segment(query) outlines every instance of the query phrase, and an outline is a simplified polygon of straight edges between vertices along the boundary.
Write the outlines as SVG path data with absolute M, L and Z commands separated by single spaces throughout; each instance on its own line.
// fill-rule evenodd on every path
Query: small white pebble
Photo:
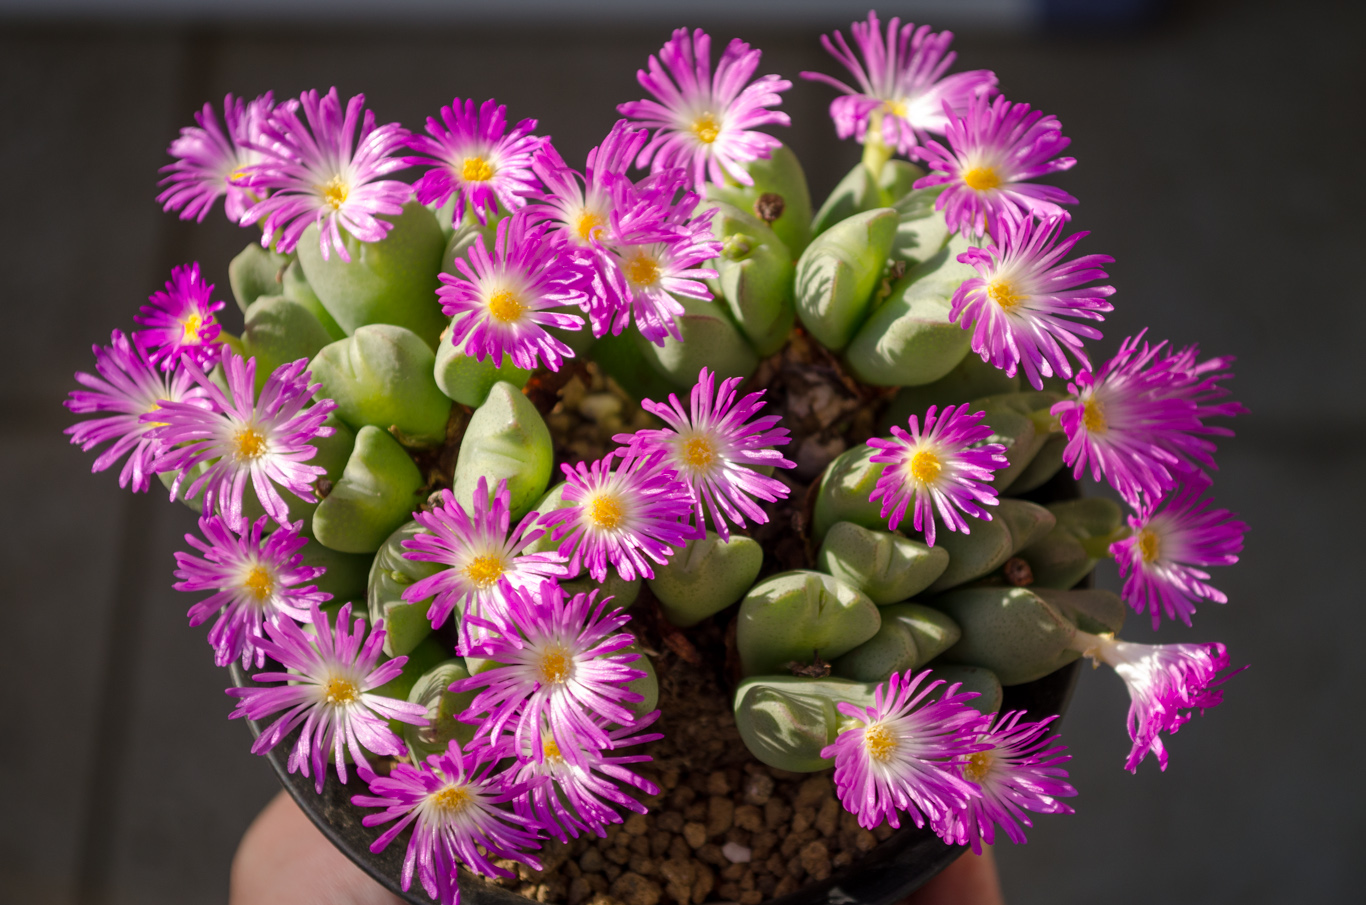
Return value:
M 579 406 L 579 412 L 595 422 L 599 422 L 610 416 L 619 415 L 622 409 L 622 403 L 620 399 L 605 393 L 594 393 L 584 397 Z
M 751 849 L 734 842 L 727 842 L 722 848 L 723 855 L 732 863 L 747 863 L 751 861 Z

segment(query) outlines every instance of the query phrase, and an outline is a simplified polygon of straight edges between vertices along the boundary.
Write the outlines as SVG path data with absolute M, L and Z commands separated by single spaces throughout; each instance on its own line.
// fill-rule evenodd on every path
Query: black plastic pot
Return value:
M 853 865 L 823 881 L 812 883 L 792 894 L 772 901 L 776 905 L 890 905 L 917 889 L 967 850 L 966 846 L 948 846 L 928 830 L 905 826 Z M 361 818 L 375 810 L 355 807 L 350 802 L 351 795 L 365 792 L 364 782 L 355 777 L 344 786 L 330 769 L 321 794 L 316 793 L 314 779 L 286 771 L 287 760 L 299 733 L 295 730 L 266 755 L 282 784 L 323 834 L 346 855 L 382 885 L 409 903 L 428 905 L 432 903 L 416 881 L 407 893 L 400 888 L 399 881 L 408 835 L 404 833 L 379 854 L 368 849 L 384 828 L 363 827 Z M 1005 688 L 1003 710 L 1026 709 L 1033 718 L 1065 712 L 1080 670 L 1079 660 L 1035 682 Z M 525 905 L 532 900 L 461 871 L 461 905 Z M 251 684 L 235 664 L 231 670 L 234 685 Z M 254 738 L 263 727 L 252 721 L 247 721 Z

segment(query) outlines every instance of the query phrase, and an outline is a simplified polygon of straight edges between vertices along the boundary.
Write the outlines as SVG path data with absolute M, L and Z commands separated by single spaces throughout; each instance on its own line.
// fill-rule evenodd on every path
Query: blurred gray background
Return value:
M 241 832 L 278 786 L 267 764 L 249 753 L 246 727 L 227 721 L 226 675 L 213 667 L 202 629 L 185 627 L 186 598 L 171 590 L 172 555 L 193 518 L 156 494 L 132 497 L 65 440 L 63 398 L 112 327 L 132 328 L 132 314 L 175 264 L 197 259 L 227 298 L 226 262 L 252 237 L 214 212 L 203 225 L 183 224 L 152 202 L 167 144 L 206 99 L 337 86 L 345 94 L 364 91 L 381 120 L 416 126 L 454 96 L 500 99 L 514 117 L 535 116 L 570 161 L 579 161 L 615 120 L 614 103 L 641 96 L 633 74 L 679 23 L 707 26 L 719 42 L 738 34 L 766 51 L 760 72 L 780 72 L 797 82 L 783 103 L 795 126 L 775 131 L 801 155 L 818 198 L 858 159 L 858 148 L 838 143 L 825 111 L 833 92 L 796 79 L 801 69 L 835 70 L 816 37 L 865 13 L 865 2 L 552 3 L 397 2 L 382 18 L 361 2 L 10 0 L 0 4 L 0 235 L 6 327 L 0 334 L 0 504 L 6 515 L 0 549 L 8 606 L 0 681 L 9 693 L 0 763 L 6 782 L 0 843 L 0 901 L 18 903 L 223 903 L 229 862 Z M 1174 737 L 1165 775 L 1149 759 L 1134 777 L 1124 771 L 1126 691 L 1109 671 L 1085 674 L 1063 731 L 1074 752 L 1077 815 L 1042 819 L 1025 847 L 996 847 L 1011 903 L 1253 903 L 1361 901 L 1363 776 L 1354 759 L 1366 746 L 1353 678 L 1366 620 L 1361 578 L 1364 425 L 1362 239 L 1365 57 L 1362 5 L 1322 2 L 1110 3 L 948 0 L 880 8 L 957 29 L 958 68 L 994 68 L 1006 94 L 1060 116 L 1079 166 L 1055 181 L 1082 199 L 1073 223 L 1094 233 L 1081 248 L 1115 255 L 1116 306 L 1105 348 L 1136 328 L 1240 358 L 1234 389 L 1251 410 L 1222 448 L 1215 498 L 1251 523 L 1243 564 L 1216 574 L 1232 603 L 1202 606 L 1193 629 L 1164 629 L 1163 640 L 1222 640 L 1250 670 L 1229 684 L 1227 702 Z M 1135 618 L 1129 636 L 1152 637 Z

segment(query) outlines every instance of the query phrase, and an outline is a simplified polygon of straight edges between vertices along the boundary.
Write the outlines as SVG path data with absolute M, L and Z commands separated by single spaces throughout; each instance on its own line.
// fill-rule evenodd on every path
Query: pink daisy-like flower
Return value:
M 935 209 L 944 211 L 950 230 L 979 235 L 993 230 L 1005 210 L 1014 210 L 1024 216 L 1068 216 L 1059 205 L 1077 200 L 1057 187 L 1032 183 L 1027 180 L 1072 168 L 1076 159 L 1056 156 L 1069 145 L 1056 118 L 1031 110 L 1029 104 L 1012 104 L 1004 98 L 971 97 L 966 114 L 960 117 L 945 105 L 948 122 L 945 132 L 951 151 L 937 141 L 927 140 L 916 153 L 934 172 L 913 183 L 915 188 L 946 186 L 935 202 Z
M 412 186 L 418 201 L 424 204 L 443 205 L 454 196 L 453 224 L 462 221 L 467 204 L 482 223 L 502 205 L 504 210 L 514 213 L 526 204 L 524 196 L 540 189 L 531 167 L 532 159 L 547 139 L 530 134 L 537 124 L 535 119 L 523 119 L 507 134 L 506 107 L 491 99 L 484 102 L 476 113 L 474 100 L 456 98 L 440 110 L 441 121 L 428 117 L 426 126 L 427 136 L 413 135 L 408 141 L 408 147 L 428 156 L 406 158 L 407 164 L 432 167 Z
M 300 586 L 323 575 L 325 568 L 304 565 L 300 551 L 309 541 L 301 535 L 302 521 L 285 526 L 266 535 L 268 518 L 262 515 L 247 532 L 238 535 L 219 518 L 211 515 L 198 520 L 205 541 L 189 533 L 184 539 L 203 556 L 176 551 L 175 590 L 187 592 L 214 591 L 188 611 L 189 625 L 198 626 L 217 613 L 218 617 L 207 637 L 215 652 L 215 664 L 223 667 L 240 658 L 244 669 L 264 666 L 265 654 L 258 643 L 268 622 L 287 620 L 310 621 L 312 608 L 332 598 L 312 585 Z
M 209 463 L 208 468 L 190 484 L 185 497 L 192 498 L 204 488 L 203 512 L 219 511 L 233 530 L 244 531 L 242 500 L 248 478 L 265 512 L 279 525 L 287 525 L 288 507 L 275 485 L 310 503 L 316 501 L 312 484 L 326 469 L 305 463 L 317 452 L 311 440 L 332 435 L 333 429 L 322 423 L 337 404 L 326 398 L 310 405 L 321 384 L 308 382 L 307 358 L 282 365 L 269 376 L 258 398 L 254 397 L 256 359 L 245 360 L 226 346 L 222 347 L 221 365 L 230 395 L 224 393 L 193 361 L 184 361 L 184 367 L 203 390 L 206 400 L 166 401 L 154 413 L 142 416 L 145 423 L 158 425 L 147 435 L 171 447 L 158 469 L 179 472 L 172 487 L 172 500 L 190 471 L 201 463 Z
M 564 744 L 578 744 L 576 755 L 566 759 L 559 741 L 549 731 L 542 731 L 543 749 L 541 758 L 523 757 L 512 771 L 514 781 L 526 784 L 528 792 L 515 800 L 515 807 L 526 819 L 563 842 L 585 830 L 603 838 L 609 824 L 622 823 L 620 808 L 642 814 L 649 813 L 646 806 L 620 788 L 619 783 L 632 787 L 644 795 L 659 795 L 659 787 L 631 771 L 627 765 L 649 762 L 652 758 L 643 754 L 611 757 L 608 752 L 661 739 L 663 734 L 642 732 L 659 718 L 659 711 L 654 711 L 628 726 L 609 728 L 601 726 L 611 741 L 608 750 L 587 746 L 576 736 L 571 736 Z
M 1116 356 L 1096 371 L 1080 371 L 1068 388 L 1073 396 L 1051 407 L 1068 439 L 1063 461 L 1074 467 L 1074 475 L 1080 477 L 1089 462 L 1094 480 L 1106 479 L 1134 509 L 1155 502 L 1177 483 L 1182 474 L 1215 467 L 1213 456 L 1216 447 L 1207 435 L 1232 435 L 1230 429 L 1204 424 L 1206 418 L 1233 416 L 1244 410 L 1237 402 L 1211 403 L 1228 392 L 1218 382 L 1230 377 L 1231 356 L 1197 362 L 1198 350 L 1193 346 L 1175 353 L 1165 354 L 1166 341 L 1150 347 L 1142 333 L 1124 340 Z
M 955 694 L 959 686 L 951 686 L 940 700 L 926 701 L 943 680 L 936 680 L 920 688 L 930 671 L 893 675 L 875 690 L 873 707 L 863 707 L 840 701 L 836 708 L 854 724 L 839 732 L 834 742 L 821 751 L 821 757 L 835 759 L 834 782 L 844 808 L 857 816 L 860 825 L 871 830 L 887 820 L 893 828 L 901 826 L 898 811 L 905 811 L 918 828 L 927 822 L 939 833 L 976 792 L 976 787 L 961 777 L 960 768 L 967 757 L 987 747 L 975 739 L 981 714 L 964 703 L 975 693 Z
M 1211 509 L 1211 499 L 1200 499 L 1209 486 L 1208 478 L 1194 473 L 1154 509 L 1146 508 L 1127 519 L 1133 535 L 1110 546 L 1121 576 L 1126 577 L 1122 597 L 1139 613 L 1150 610 L 1154 629 L 1164 613 L 1168 619 L 1179 618 L 1189 627 L 1198 598 L 1225 604 L 1227 596 L 1206 582 L 1211 576 L 1200 567 L 1236 564 L 1247 526 L 1226 509 Z
M 546 326 L 576 331 L 583 327 L 583 318 L 551 309 L 587 305 L 590 273 L 585 265 L 564 254 L 547 237 L 545 224 L 533 224 L 527 211 L 522 211 L 498 223 L 494 252 L 490 257 L 481 235 L 468 252 L 468 261 L 457 257 L 456 265 L 462 276 L 439 274 L 442 284 L 436 291 L 444 313 L 453 317 L 450 341 L 459 348 L 463 343 L 479 362 L 489 358 L 498 366 L 506 353 L 517 367 L 535 370 L 543 358 L 548 369 L 558 370 L 564 358 L 575 356 L 572 348 L 546 331 Z
M 376 127 L 373 111 L 363 110 L 364 94 L 353 96 L 343 109 L 335 87 L 322 97 L 310 89 L 299 98 L 307 124 L 298 117 L 296 105 L 280 105 L 262 128 L 262 161 L 246 168 L 244 177 L 250 188 L 272 190 L 272 194 L 251 206 L 241 217 L 243 225 L 262 220 L 264 247 L 274 242 L 277 252 L 291 253 L 308 225 L 318 225 L 321 256 L 326 261 L 334 248 L 344 262 L 350 260 L 342 235 L 342 229 L 362 242 L 381 241 L 393 225 L 376 215 L 398 215 L 412 190 L 405 182 L 380 178 L 409 164 L 394 153 L 406 143 L 409 133 L 396 122 Z
M 879 450 L 869 461 L 894 466 L 883 470 L 869 501 L 882 500 L 881 517 L 889 519 L 889 530 L 895 530 L 913 501 L 914 505 L 913 528 L 924 533 L 927 544 L 933 546 L 936 534 L 936 511 L 949 530 L 970 533 L 964 514 L 990 521 L 991 516 L 982 506 L 997 506 L 996 492 L 989 483 L 993 472 L 1007 466 L 1004 445 L 980 443 L 993 432 L 983 421 L 986 412 L 970 412 L 967 404 L 946 407 L 938 414 L 934 405 L 925 413 L 923 432 L 915 415 L 909 417 L 910 433 L 893 425 L 893 439 L 870 438 L 868 445 Z
M 403 655 L 378 664 L 384 638 L 382 623 L 377 623 L 366 638 L 365 620 L 357 617 L 349 630 L 351 603 L 346 603 L 337 615 L 335 630 L 315 603 L 309 616 L 316 633 L 308 636 L 291 618 L 265 622 L 268 638 L 256 641 L 259 648 L 288 671 L 259 673 L 251 677 L 257 682 L 285 683 L 279 686 L 230 688 L 225 693 L 240 699 L 230 717 L 257 721 L 284 711 L 254 742 L 251 752 L 260 755 L 272 749 L 297 727 L 303 727 L 287 761 L 288 772 L 300 771 L 304 777 L 314 776 L 319 794 L 325 783 L 327 758 L 330 752 L 342 783 L 347 781 L 345 754 L 349 753 L 363 777 L 372 773 L 364 752 L 405 757 L 408 749 L 388 724 L 391 719 L 414 725 L 427 725 L 426 707 L 371 692 L 398 676 L 407 660 Z
M 195 218 L 201 223 L 218 198 L 225 196 L 225 213 L 232 222 L 239 222 L 245 212 L 259 198 L 246 183 L 245 170 L 260 161 L 261 128 L 276 107 L 270 91 L 250 102 L 227 94 L 224 101 L 225 132 L 220 126 L 211 104 L 206 104 L 194 117 L 198 125 L 181 128 L 180 136 L 167 149 L 176 162 L 160 168 L 165 175 L 159 183 L 165 187 L 157 197 L 167 211 L 179 211 L 181 219 Z
M 585 566 L 596 581 L 604 581 L 609 563 L 626 580 L 654 577 L 647 559 L 663 565 L 675 549 L 684 545 L 690 533 L 681 521 L 687 518 L 692 504 L 688 487 L 663 465 L 657 455 L 640 455 L 629 449 L 614 452 L 588 465 L 582 462 L 560 465 L 568 483 L 562 496 L 567 506 L 541 515 L 543 523 L 552 530 L 551 539 L 560 542 L 559 554 L 567 558 L 571 576 Z M 622 458 L 613 470 L 612 461 L 619 454 Z
M 518 861 L 539 871 L 540 862 L 526 852 L 539 848 L 534 825 L 501 806 L 524 793 L 523 786 L 507 785 L 492 771 L 495 763 L 487 748 L 465 751 L 452 739 L 446 753 L 432 755 L 416 766 L 397 764 L 387 777 L 368 778 L 370 795 L 353 795 L 353 805 L 385 809 L 362 818 L 363 825 L 372 827 L 397 820 L 370 845 L 371 852 L 381 852 L 411 824 L 413 828 L 404 859 L 401 878 L 402 888 L 408 890 L 415 874 L 428 895 L 445 905 L 456 905 L 460 899 L 458 865 L 489 877 L 514 877 L 515 873 L 496 864 L 493 859 Z
M 990 94 L 998 84 L 995 74 L 985 69 L 944 76 L 957 54 L 947 50 L 953 38 L 952 32 L 933 33 L 929 26 L 904 23 L 895 17 L 888 22 L 885 39 L 876 12 L 870 12 L 865 23 L 854 22 L 850 28 L 862 59 L 854 53 L 839 30 L 820 39 L 823 47 L 850 71 L 857 83 L 856 88 L 823 73 L 803 71 L 802 78 L 826 83 L 846 93 L 831 102 L 830 113 L 840 138 L 865 142 L 868 127 L 880 128 L 879 138 L 885 146 L 905 156 L 921 142 L 925 133 L 944 134 L 949 120 L 944 107 L 961 116 L 972 98 Z
M 1044 376 L 1072 377 L 1073 370 L 1066 352 L 1089 368 L 1082 337 L 1100 340 L 1102 333 L 1093 326 L 1073 323 L 1063 318 L 1099 321 L 1114 307 L 1106 299 L 1115 292 L 1112 286 L 1072 288 L 1107 276 L 1102 266 L 1114 261 L 1109 255 L 1085 255 L 1063 263 L 1063 259 L 1087 233 L 1082 232 L 1057 240 L 1064 218 L 1050 216 L 1041 223 L 1007 209 L 994 225 L 996 243 L 988 248 L 972 248 L 957 257 L 960 262 L 973 265 L 982 276 L 964 281 L 953 296 L 950 319 L 973 331 L 971 350 L 1011 377 L 1021 368 L 1034 389 L 1042 389 Z
M 208 367 L 218 354 L 217 343 L 220 327 L 213 315 L 225 306 L 224 302 L 210 300 L 215 286 L 202 280 L 198 262 L 173 268 L 164 290 L 156 291 L 149 297 L 150 305 L 143 306 L 133 320 L 146 328 L 135 334 L 136 341 L 151 352 L 151 361 L 166 370 L 172 370 L 180 358 L 189 357 L 201 368 Z
M 434 596 L 427 615 L 434 629 L 440 627 L 453 610 L 499 622 L 498 604 L 506 587 L 525 589 L 568 575 L 560 556 L 554 553 L 525 553 L 525 548 L 544 534 L 537 512 L 529 513 L 509 536 L 509 492 L 506 481 L 500 481 L 491 502 L 486 477 L 480 477 L 474 494 L 473 513 L 469 515 L 449 490 L 443 491 L 440 504 L 430 511 L 415 511 L 414 518 L 428 533 L 419 533 L 403 542 L 405 559 L 438 563 L 448 567 L 407 587 L 402 596 L 413 603 Z
M 984 719 L 976 741 L 989 746 L 968 756 L 962 767 L 962 776 L 977 786 L 981 793 L 969 800 L 966 807 L 952 815 L 948 835 L 959 844 L 970 843 L 975 854 L 981 854 L 983 843 L 990 846 L 995 840 L 995 827 L 999 826 L 1014 844 L 1024 844 L 1027 840 L 1021 825 L 1033 827 L 1026 812 L 1047 813 L 1072 813 L 1072 809 L 1056 799 L 1077 795 L 1075 788 L 1067 780 L 1067 771 L 1060 765 L 1072 759 L 1056 735 L 1048 736 L 1049 724 L 1058 718 L 1052 715 L 1040 721 L 1020 723 L 1025 711 L 1015 711 Z
M 152 362 L 145 349 L 116 329 L 108 347 L 93 346 L 96 374 L 77 372 L 74 379 L 88 389 L 72 391 L 64 405 L 76 414 L 107 414 L 81 422 L 64 430 L 74 444 L 86 451 L 105 443 L 112 444 L 98 456 L 92 466 L 92 472 L 104 471 L 127 455 L 119 479 L 120 488 L 130 486 L 135 493 L 147 490 L 153 476 L 161 469 L 160 461 L 168 446 L 150 433 L 159 425 L 153 420 L 144 420 L 143 416 L 161 411 L 163 405 L 180 402 L 190 405 L 204 405 L 205 393 L 185 370 L 178 368 L 168 373 L 162 372 Z
M 779 480 L 756 472 L 755 467 L 796 467 L 773 447 L 789 443 L 788 430 L 779 426 L 780 415 L 755 416 L 764 407 L 762 390 L 737 399 L 736 390 L 743 381 L 740 377 L 723 380 L 717 392 L 714 374 L 704 367 L 691 393 L 690 407 L 686 412 L 676 394 L 670 394 L 667 404 L 644 399 L 641 406 L 663 420 L 669 427 L 615 436 L 618 443 L 628 443 L 641 455 L 659 454 L 665 466 L 687 485 L 692 495 L 691 521 L 699 537 L 705 534 L 708 512 L 713 529 L 724 538 L 729 538 L 729 522 L 743 529 L 747 518 L 761 525 L 769 519 L 753 498 L 768 502 L 786 498 L 790 489 Z
M 638 83 L 656 99 L 618 104 L 618 112 L 655 131 L 652 140 L 639 154 L 637 166 L 651 165 L 654 173 L 678 167 L 686 169 L 697 192 L 703 191 L 709 177 L 716 185 L 724 185 L 727 177 L 745 186 L 754 182 L 741 164 L 770 156 L 780 141 L 754 128 L 767 124 L 791 125 L 787 114 L 767 108 L 781 103 L 779 93 L 791 87 L 790 81 L 769 74 L 751 82 L 762 52 L 735 38 L 729 43 L 712 75 L 709 36 L 699 28 L 690 37 L 686 28 L 678 28 L 657 56 L 650 56 L 647 70 L 637 71 Z
M 1175 733 L 1198 709 L 1202 712 L 1222 702 L 1224 681 L 1247 667 L 1219 676 L 1231 664 L 1225 646 L 1219 643 L 1151 645 L 1121 641 L 1112 634 L 1091 635 L 1078 630 L 1072 647 L 1094 661 L 1109 664 L 1126 684 L 1131 698 L 1127 727 L 1134 746 L 1124 767 L 1133 773 L 1150 750 L 1157 758 L 1161 769 L 1166 770 L 1168 756 L 1159 732 Z
M 597 591 L 567 597 L 556 583 L 546 583 L 533 590 L 509 589 L 504 598 L 505 624 L 497 626 L 472 616 L 470 621 L 491 630 L 463 650 L 464 655 L 485 658 L 501 664 L 450 685 L 450 691 L 462 692 L 480 689 L 462 719 L 468 722 L 478 721 L 478 736 L 499 740 L 508 725 L 513 723 L 512 748 L 540 761 L 546 758 L 546 739 L 556 739 L 559 754 L 569 762 L 584 766 L 583 748 L 609 749 L 613 741 L 604 724 L 634 725 L 636 718 L 629 706 L 644 700 L 626 686 L 647 674 L 629 665 L 641 655 L 624 651 L 635 639 L 623 629 L 631 617 L 605 600 L 596 601 Z
M 605 291 L 598 294 L 590 311 L 595 327 L 610 321 L 612 334 L 619 335 L 633 318 L 641 335 L 660 346 L 669 337 L 681 341 L 681 334 L 675 320 L 685 312 L 678 296 L 710 301 L 713 296 L 703 280 L 717 277 L 715 269 L 699 266 L 717 257 L 724 247 L 710 229 L 714 208 L 695 213 L 701 198 L 692 191 L 676 192 L 681 180 L 664 176 L 633 185 L 623 178 L 614 187 L 613 229 L 610 242 L 601 243 L 604 253 L 596 257 Z
M 553 146 L 547 141 L 533 158 L 532 169 L 545 190 L 530 197 L 540 203 L 528 208 L 536 219 L 549 221 L 549 232 L 569 248 L 593 254 L 597 251 L 597 243 L 610 240 L 613 206 L 612 187 L 626 172 L 649 136 L 645 129 L 632 129 L 626 120 L 618 120 L 600 145 L 589 151 L 584 172 L 580 174 L 569 167 Z

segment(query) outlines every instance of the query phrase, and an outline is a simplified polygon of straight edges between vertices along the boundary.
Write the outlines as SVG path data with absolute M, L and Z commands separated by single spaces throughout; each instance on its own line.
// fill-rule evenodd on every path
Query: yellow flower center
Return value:
M 271 595 L 273 588 L 273 582 L 270 574 L 263 566 L 257 565 L 251 568 L 243 582 L 243 587 L 250 592 L 258 602 L 267 600 Z
M 239 459 L 256 459 L 265 453 L 267 444 L 265 434 L 253 427 L 247 427 L 237 432 L 234 438 L 236 446 L 236 452 Z
M 648 286 L 657 282 L 660 275 L 660 270 L 657 260 L 648 254 L 638 253 L 627 262 L 624 269 L 628 280 L 636 286 Z
M 933 453 L 927 450 L 920 450 L 911 457 L 908 468 L 911 475 L 915 480 L 926 484 L 934 482 L 942 470 L 942 464 L 939 458 Z
M 543 756 L 546 761 L 560 762 L 563 759 L 561 750 L 555 740 L 547 736 L 544 740 L 543 745 Z
M 338 209 L 346 202 L 349 192 L 349 186 L 338 176 L 333 176 L 327 183 L 318 187 L 321 192 L 324 203 L 334 210 Z
M 190 314 L 182 323 L 183 333 L 182 342 L 199 342 L 199 331 L 202 325 L 202 318 L 197 314 Z
M 491 164 L 480 157 L 470 157 L 464 159 L 461 174 L 464 181 L 473 182 L 486 181 L 492 178 L 495 171 Z
M 617 500 L 606 496 L 600 496 L 593 499 L 587 508 L 587 516 L 597 527 L 607 530 L 612 530 L 618 527 L 625 514 L 621 505 Z
M 1015 287 L 1009 280 L 997 279 L 988 284 L 987 291 L 988 297 L 1004 310 L 1009 311 L 1025 300 L 1028 296 L 1021 294 L 1017 294 Z
M 883 102 L 883 112 L 902 118 L 906 118 L 908 113 L 907 107 L 904 101 L 898 100 L 887 100 Z
M 1083 423 L 1087 431 L 1094 433 L 1102 433 L 1107 430 L 1108 424 L 1101 404 L 1092 398 L 1085 402 L 1083 413 Z
M 475 586 L 481 589 L 490 587 L 503 575 L 505 568 L 503 561 L 499 557 L 492 555 L 483 555 L 475 558 L 464 570 L 465 574 Z
M 151 405 L 145 412 L 149 414 L 160 410 L 161 406 L 160 401 L 154 401 Z M 167 426 L 168 423 L 164 422 L 149 422 L 147 425 L 149 428 Z
M 991 751 L 982 751 L 971 754 L 964 768 L 964 777 L 969 781 L 980 784 L 989 772 L 992 764 Z
M 1145 528 L 1138 534 L 1137 545 L 1144 562 L 1149 563 L 1155 562 L 1159 558 L 1161 551 L 1161 538 L 1155 532 Z
M 709 145 L 719 137 L 720 127 L 710 113 L 704 113 L 692 123 L 692 130 L 700 141 Z
M 328 680 L 324 687 L 324 699 L 326 703 L 343 705 L 355 702 L 360 696 L 359 690 L 354 683 L 347 679 L 339 677 L 333 677 Z
M 984 191 L 996 188 L 1002 183 L 993 167 L 974 167 L 963 173 L 962 177 L 965 184 L 970 188 L 977 191 Z
M 603 217 L 596 213 L 585 210 L 579 216 L 576 229 L 579 238 L 585 242 L 589 241 L 594 230 L 601 228 L 604 222 Z
M 504 323 L 511 323 L 520 318 L 525 308 L 510 291 L 500 290 L 489 299 L 488 306 L 489 312 L 494 319 Z
M 226 180 L 229 184 L 236 184 L 243 180 L 246 176 L 247 165 L 242 165 L 237 167 L 227 175 Z
M 683 444 L 682 457 L 685 463 L 692 468 L 700 470 L 708 468 L 716 459 L 716 452 L 712 443 L 706 437 L 695 437 L 688 440 Z
M 542 652 L 539 664 L 540 679 L 543 684 L 550 685 L 562 684 L 570 677 L 573 665 L 566 648 L 558 644 L 548 648 Z
M 431 795 L 430 801 L 432 806 L 448 817 L 456 815 L 471 805 L 473 799 L 465 786 L 448 786 Z
M 874 760 L 884 762 L 889 761 L 899 745 L 898 739 L 885 725 L 877 724 L 867 728 L 864 733 L 864 743 L 869 756 Z

